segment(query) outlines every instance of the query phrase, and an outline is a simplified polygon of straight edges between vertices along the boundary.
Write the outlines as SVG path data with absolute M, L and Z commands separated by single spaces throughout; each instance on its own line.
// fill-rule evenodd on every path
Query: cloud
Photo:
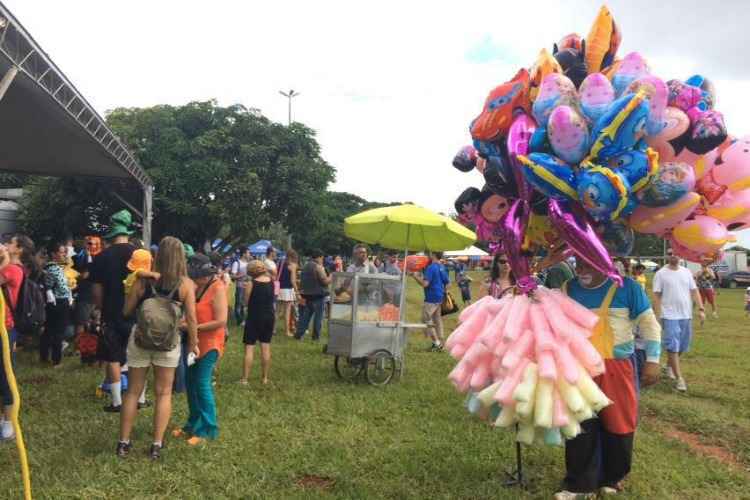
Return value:
M 241 103 L 258 109 L 275 121 L 287 122 L 287 102 L 277 90 L 293 88 L 303 93 L 293 101 L 293 117 L 317 130 L 324 157 L 338 169 L 335 189 L 349 191 L 371 200 L 394 201 L 410 200 L 441 212 L 450 210 L 457 195 L 468 185 L 482 186 L 477 173 L 462 174 L 449 166 L 455 151 L 469 141 L 468 122 L 477 115 L 489 90 L 514 75 L 519 66 L 530 66 L 541 48 L 550 49 L 553 43 L 572 31 L 585 36 L 601 2 L 590 0 L 559 2 L 425 2 L 383 1 L 376 5 L 356 2 L 239 2 L 230 0 L 165 2 L 138 0 L 123 2 L 51 2 L 47 0 L 4 0 L 6 4 L 99 111 L 119 106 L 148 106 L 160 103 L 180 104 L 193 100 L 217 98 L 221 104 Z M 638 50 L 648 58 L 655 71 L 666 78 L 684 78 L 697 71 L 715 79 L 719 104 L 732 131 L 750 133 L 746 102 L 750 73 L 745 52 L 750 43 L 750 31 L 744 28 L 750 16 L 750 2 L 738 0 L 713 4 L 704 1 L 656 2 L 649 0 L 613 0 L 608 3 L 624 35 L 620 54 Z

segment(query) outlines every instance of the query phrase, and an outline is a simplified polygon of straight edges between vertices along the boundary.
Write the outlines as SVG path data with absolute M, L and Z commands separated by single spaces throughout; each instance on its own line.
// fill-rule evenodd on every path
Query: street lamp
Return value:
M 288 99 L 288 125 L 291 125 L 292 118 L 292 98 L 300 95 L 301 94 L 291 89 L 287 92 L 279 91 L 280 94 Z

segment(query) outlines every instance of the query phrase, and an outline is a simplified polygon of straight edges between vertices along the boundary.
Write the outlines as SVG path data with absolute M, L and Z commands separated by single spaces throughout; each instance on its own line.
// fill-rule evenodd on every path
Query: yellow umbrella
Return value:
M 415 205 L 407 204 L 368 210 L 345 219 L 345 234 L 353 239 L 393 249 L 417 251 L 429 250 L 436 251 L 461 250 L 473 244 L 476 240 L 475 233 L 449 218 Z

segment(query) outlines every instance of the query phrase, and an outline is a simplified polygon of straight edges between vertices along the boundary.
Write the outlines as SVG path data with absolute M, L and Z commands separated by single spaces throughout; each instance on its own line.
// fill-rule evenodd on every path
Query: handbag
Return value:
M 441 316 L 452 314 L 458 311 L 459 308 L 455 300 L 450 292 L 446 289 L 443 300 L 441 304 Z
M 274 286 L 274 297 L 278 297 L 281 288 L 280 283 L 280 279 L 283 268 L 285 264 L 285 259 L 282 260 L 276 271 L 276 275 L 273 282 Z

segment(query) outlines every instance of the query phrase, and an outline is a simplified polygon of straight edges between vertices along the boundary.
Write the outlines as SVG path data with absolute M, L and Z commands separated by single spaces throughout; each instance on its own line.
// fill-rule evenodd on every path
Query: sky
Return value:
M 278 91 L 292 89 L 301 93 L 293 102 L 293 118 L 316 130 L 324 158 L 338 170 L 334 190 L 348 191 L 373 201 L 410 201 L 438 211 L 451 212 L 454 199 L 468 186 L 482 187 L 479 173 L 461 173 L 451 167 L 452 156 L 469 141 L 468 124 L 479 112 L 489 90 L 533 63 L 539 51 L 574 31 L 585 37 L 601 3 L 589 0 L 454 2 L 388 1 L 373 2 L 213 0 L 207 3 L 190 0 L 68 0 L 2 0 L 96 109 L 102 113 L 117 107 L 141 107 L 215 99 L 222 105 L 239 103 L 259 110 L 274 121 L 287 122 L 287 101 Z M 654 73 L 666 80 L 702 73 L 716 83 L 718 109 L 724 113 L 730 134 L 750 134 L 747 98 L 750 87 L 750 66 L 748 62 L 750 1 L 731 0 L 718 3 L 690 0 L 608 1 L 608 5 L 623 34 L 620 56 L 636 50 L 647 58 Z M 740 235 L 743 244 L 750 247 L 750 233 Z

